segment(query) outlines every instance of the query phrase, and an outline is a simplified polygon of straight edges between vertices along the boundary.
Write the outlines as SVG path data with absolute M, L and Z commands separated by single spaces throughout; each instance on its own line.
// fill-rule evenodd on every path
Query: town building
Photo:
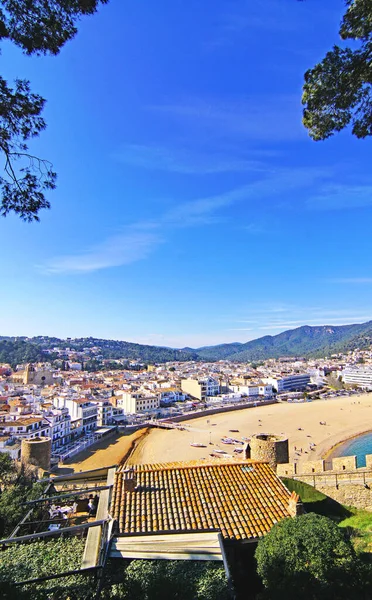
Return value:
M 56 408 L 51 408 L 43 413 L 45 421 L 50 425 L 50 436 L 52 444 L 52 451 L 54 451 L 68 443 L 71 438 L 71 417 L 67 408 L 55 409 Z
M 156 411 L 160 405 L 160 401 L 158 396 L 152 395 L 147 395 L 140 393 L 132 393 L 124 392 L 119 396 L 117 396 L 116 401 L 117 407 L 121 407 L 125 414 L 135 414 L 153 411 Z
M 342 379 L 345 384 L 354 385 L 367 389 L 372 389 L 372 366 L 347 366 L 342 373 Z
M 92 431 L 97 428 L 97 418 L 98 410 L 96 404 L 85 398 L 78 398 L 58 397 L 54 399 L 54 405 L 58 408 L 67 408 L 71 418 L 71 434 L 78 435 Z
M 7 418 L 0 421 L 0 435 L 9 435 L 14 437 L 23 439 L 26 438 L 32 438 L 49 436 L 50 432 L 50 428 L 49 423 L 45 422 L 44 417 L 35 417 L 23 417 L 11 419 Z
M 113 414 L 114 408 L 109 400 L 104 399 L 93 400 L 97 407 L 97 421 L 98 427 L 102 427 L 107 426 L 112 424 L 113 420 Z
M 188 394 L 194 398 L 200 400 L 205 400 L 207 397 L 219 395 L 220 386 L 218 380 L 212 377 L 206 377 L 195 379 L 181 379 L 181 389 Z
M 272 387 L 276 392 L 280 393 L 288 391 L 293 391 L 303 389 L 310 384 L 310 374 L 306 373 L 298 374 L 296 373 L 283 376 L 278 376 L 265 378 L 264 382 L 272 385 Z

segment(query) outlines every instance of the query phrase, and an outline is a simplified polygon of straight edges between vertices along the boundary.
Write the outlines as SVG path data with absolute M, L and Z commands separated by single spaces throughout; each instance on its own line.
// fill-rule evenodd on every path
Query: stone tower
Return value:
M 278 464 L 287 463 L 289 462 L 289 447 L 288 440 L 285 436 L 273 434 L 264 434 L 256 434 L 252 437 L 247 450 L 247 458 L 250 458 L 251 460 L 264 461 L 269 463 L 275 471 Z
M 21 451 L 21 460 L 23 464 L 38 467 L 46 471 L 50 471 L 51 461 L 51 438 L 47 437 L 37 437 L 35 438 L 22 440 Z

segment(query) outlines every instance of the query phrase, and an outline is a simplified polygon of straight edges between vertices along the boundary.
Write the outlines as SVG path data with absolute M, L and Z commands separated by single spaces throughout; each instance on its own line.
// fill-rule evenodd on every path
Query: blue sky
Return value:
M 113 0 L 96 15 L 81 21 L 77 37 L 65 46 L 58 57 L 27 58 L 12 45 L 3 45 L 2 73 L 7 79 L 30 78 L 32 89 L 48 99 L 45 115 L 49 128 L 30 146 L 31 152 L 52 160 L 58 175 L 58 189 L 49 195 L 53 209 L 40 213 L 41 223 L 25 224 L 13 216 L 0 220 L 0 240 L 2 256 L 0 335 L 94 336 L 181 347 L 247 340 L 306 324 L 342 324 L 372 319 L 372 272 L 370 264 L 372 241 L 369 230 L 372 208 L 371 140 L 357 141 L 347 131 L 326 142 L 312 142 L 301 123 L 301 89 L 304 75 L 338 39 L 338 26 L 344 7 L 342 0 L 264 0 L 142 1 L 134 3 Z

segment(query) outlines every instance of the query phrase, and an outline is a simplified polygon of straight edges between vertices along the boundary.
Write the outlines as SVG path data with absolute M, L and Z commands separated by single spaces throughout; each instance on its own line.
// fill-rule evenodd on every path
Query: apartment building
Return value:
M 188 394 L 193 397 L 200 400 L 204 400 L 208 397 L 218 395 L 220 390 L 219 382 L 217 379 L 210 377 L 202 377 L 204 378 L 192 379 L 181 379 L 181 389 Z
M 124 392 L 122 395 L 117 397 L 117 407 L 121 407 L 124 411 L 125 414 L 136 414 L 140 413 L 153 411 L 157 410 L 160 406 L 160 401 L 158 396 L 153 395 L 150 396 L 139 393 L 128 393 Z
M 271 385 L 274 390 L 279 393 L 304 389 L 310 382 L 310 373 L 303 373 L 301 374 L 292 374 L 284 376 L 280 376 L 265 378 L 264 382 Z
M 71 417 L 67 408 L 58 409 L 52 408 L 44 412 L 44 417 L 50 428 L 50 435 L 52 442 L 52 452 L 69 442 L 71 438 Z
M 263 383 L 259 381 L 258 383 L 244 384 L 243 385 L 239 384 L 233 384 L 229 386 L 232 391 L 239 394 L 249 397 L 255 397 L 260 396 L 271 397 L 273 393 L 272 385 Z
M 112 424 L 113 420 L 113 416 L 114 408 L 109 400 L 105 399 L 93 400 L 97 407 L 97 423 L 99 427 L 103 427 Z
M 159 390 L 156 395 L 159 397 L 159 401 L 166 404 L 181 401 L 185 401 L 186 397 L 185 393 L 175 388 L 166 388 L 161 390 Z
M 10 420 L 7 416 L 7 420 L 3 419 L 0 423 L 0 436 L 7 435 L 23 439 L 24 438 L 32 438 L 50 436 L 50 428 L 49 423 L 45 422 L 44 417 L 22 417 Z
M 356 385 L 368 389 L 372 389 L 372 366 L 356 367 L 347 366 L 342 373 L 342 379 L 345 384 Z
M 98 409 L 96 404 L 85 398 L 75 399 L 77 398 L 61 397 L 54 398 L 54 405 L 58 408 L 67 408 L 71 418 L 71 433 L 80 435 L 89 431 L 92 431 L 97 428 L 97 419 Z

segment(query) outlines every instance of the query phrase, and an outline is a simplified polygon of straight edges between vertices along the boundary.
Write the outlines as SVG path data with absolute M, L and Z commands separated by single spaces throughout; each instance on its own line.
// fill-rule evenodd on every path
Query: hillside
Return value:
M 178 349 L 138 344 L 119 340 L 105 340 L 91 337 L 62 340 L 58 338 L 41 336 L 30 338 L 23 338 L 0 337 L 0 362 L 15 364 L 25 362 L 35 362 L 57 358 L 57 353 L 45 354 L 46 349 L 69 349 L 98 360 L 109 359 L 127 359 L 147 363 L 160 363 L 174 361 L 186 361 L 195 360 L 206 361 L 229 360 L 239 362 L 257 361 L 285 356 L 326 356 L 334 353 L 345 352 L 358 348 L 368 348 L 372 346 L 372 320 L 366 323 L 338 326 L 304 326 L 272 336 L 268 335 L 245 343 L 233 343 L 207 347 Z
M 205 361 L 210 361 L 229 359 L 230 356 L 241 351 L 241 349 L 245 347 L 245 344 L 236 342 L 236 343 L 223 344 L 214 346 L 204 347 L 199 348 L 193 351 L 197 354 L 198 358 Z
M 226 359 L 239 362 L 263 360 L 270 358 L 278 358 L 282 356 L 324 356 L 334 353 L 347 351 L 359 347 L 363 348 L 370 347 L 372 343 L 372 321 L 366 323 L 340 326 L 304 326 L 291 330 L 285 331 L 275 336 L 266 336 L 241 344 L 238 349 L 236 344 L 228 344 L 195 350 L 200 357 L 207 353 L 210 360 L 217 360 Z M 232 350 L 228 352 L 229 345 Z

